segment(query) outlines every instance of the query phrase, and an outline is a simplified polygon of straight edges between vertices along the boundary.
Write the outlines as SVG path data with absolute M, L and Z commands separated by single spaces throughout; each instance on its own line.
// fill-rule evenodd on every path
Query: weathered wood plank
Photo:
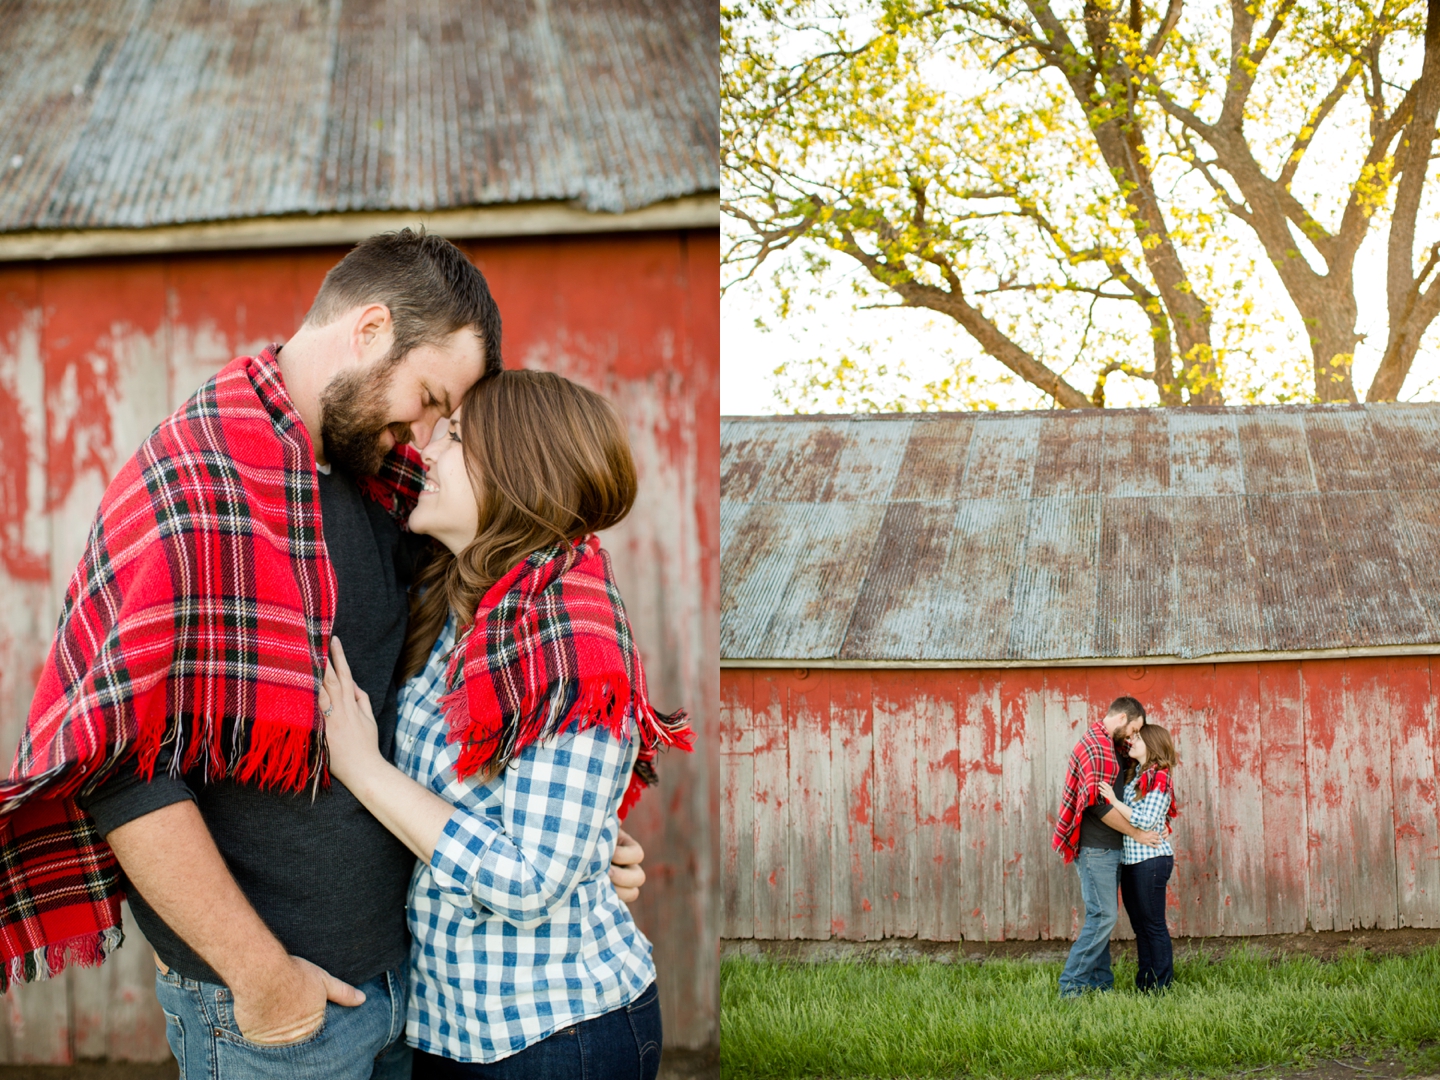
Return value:
M 754 937 L 762 939 L 782 939 L 788 937 L 790 876 L 789 861 L 789 833 L 792 827 L 804 828 L 805 822 L 791 822 L 789 811 L 789 782 L 785 687 L 767 672 L 764 678 L 756 677 L 752 698 L 754 794 L 754 848 L 753 901 L 755 916 Z
M 915 937 L 917 932 L 915 842 L 917 774 L 917 742 L 910 694 L 889 680 L 875 680 L 873 703 L 873 727 L 875 772 L 874 869 L 879 904 L 882 937 Z
M 1349 764 L 1350 746 L 1345 739 L 1346 703 L 1344 663 L 1335 661 L 1302 662 L 1306 788 L 1307 792 L 1309 922 L 1314 930 L 1353 930 L 1355 909 L 1352 847 L 1355 841 L 1345 804 L 1351 778 Z
M 789 750 L 789 917 L 786 937 L 815 940 L 829 937 L 831 922 L 831 834 L 827 824 L 832 820 L 831 781 L 830 679 L 828 670 L 779 671 L 777 680 L 787 695 L 787 726 Z
M 950 941 L 959 940 L 959 858 L 960 834 L 956 696 L 951 672 L 917 672 L 912 686 L 916 752 L 915 834 L 916 904 L 917 935 L 925 940 Z
M 1350 784 L 1343 799 L 1350 823 L 1356 925 L 1366 929 L 1395 929 L 1398 925 L 1395 804 L 1391 767 L 1391 738 L 1398 719 L 1392 715 L 1388 684 L 1389 662 L 1382 658 L 1354 658 L 1347 662 L 1345 729 L 1342 737 L 1349 748 Z
M 1051 827 L 1060 802 L 1066 765 L 1070 753 L 1090 723 L 1102 716 L 1106 703 L 1091 701 L 1089 672 L 1084 668 L 1048 670 L 1044 675 L 1045 771 L 1035 780 L 1043 794 L 1041 802 L 1051 816 Z M 1084 909 L 1078 876 L 1073 867 L 1064 867 L 1057 853 L 1052 853 L 1052 860 L 1058 864 L 1047 877 L 1048 895 L 1047 918 L 1042 929 L 1042 937 L 1074 940 L 1083 921 Z
M 0 763 L 7 769 L 21 738 L 35 685 L 35 676 L 46 655 L 59 608 L 51 587 L 50 522 L 47 513 L 47 415 L 45 399 L 45 371 L 41 346 L 42 312 L 39 275 L 33 267 L 0 267 L 0 462 L 0 573 L 0 711 Z
M 1006 852 L 1002 812 L 1004 797 L 1001 742 L 1002 710 L 1000 691 L 1004 678 L 994 673 L 966 674 L 957 687 L 957 703 L 961 710 L 957 745 L 960 774 L 959 798 L 958 931 L 965 940 L 1003 940 L 1005 935 L 1005 892 L 1004 861 Z
M 831 765 L 832 817 L 829 831 L 832 838 L 831 935 L 848 940 L 877 940 L 882 933 L 874 875 L 874 762 L 871 676 L 866 671 L 835 671 L 831 677 Z
M 11 986 L 4 994 L 3 1020 L 0 1024 L 0 1060 L 7 1064 L 68 1064 L 74 1061 L 72 1046 L 68 980 L 62 977 L 44 982 Z
M 1004 797 L 1001 818 L 1004 894 L 1004 937 L 1031 941 L 1047 935 L 1048 875 L 1069 871 L 1049 846 L 1057 808 L 1046 803 L 1048 788 L 1044 781 L 1047 770 L 1043 672 L 1029 668 L 1008 672 L 1000 681 L 1000 757 Z
M 1262 763 L 1265 750 L 1261 721 L 1259 664 L 1235 664 L 1211 667 L 1216 725 L 1216 814 L 1220 872 L 1220 932 L 1227 935 L 1256 935 L 1266 933 L 1265 829 Z
M 1392 781 L 1394 794 L 1395 844 L 1398 925 L 1402 927 L 1432 927 L 1440 925 L 1440 823 L 1437 819 L 1435 760 L 1434 754 L 1436 713 L 1430 659 L 1423 657 L 1391 658 L 1387 663 Z
M 1216 730 L 1212 669 L 1208 664 L 1194 667 L 1156 668 L 1155 721 L 1170 730 L 1183 764 L 1175 771 L 1182 811 L 1186 816 L 1183 831 L 1177 830 L 1177 866 L 1184 865 L 1184 873 L 1176 872 L 1184 894 L 1177 888 L 1176 933 L 1187 936 L 1209 936 L 1220 932 L 1220 902 L 1216 762 Z
M 138 929 L 126 904 L 122 909 L 126 932 L 125 943 L 99 970 L 79 969 L 68 970 L 74 1039 L 74 1055 L 77 1060 L 94 1060 L 146 1062 L 166 1061 L 171 1056 L 166 1037 L 166 1022 L 154 992 L 155 969 L 151 947 Z
M 751 938 L 755 930 L 754 878 L 755 862 L 755 813 L 756 807 L 753 760 L 754 730 L 751 720 L 751 701 L 755 677 L 751 670 L 722 670 L 719 735 L 721 759 L 721 874 L 722 936 L 728 938 Z
M 1308 868 L 1310 827 L 1306 791 L 1306 743 L 1304 721 L 1304 689 L 1299 661 L 1283 661 L 1258 665 L 1260 719 L 1256 735 L 1265 745 L 1260 764 L 1264 828 L 1266 934 L 1293 933 L 1305 930 L 1309 915 L 1309 881 Z

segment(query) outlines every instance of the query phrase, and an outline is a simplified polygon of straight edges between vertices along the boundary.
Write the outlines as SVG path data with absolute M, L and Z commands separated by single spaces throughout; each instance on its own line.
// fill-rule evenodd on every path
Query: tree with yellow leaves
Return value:
M 1440 107 L 1440 0 L 1221 0 L 1214 2 L 1111 0 L 745 0 L 722 7 L 722 117 L 728 282 L 747 281 L 777 253 L 801 251 L 817 273 L 837 259 L 859 268 L 876 296 L 952 319 L 983 351 L 1064 408 L 1104 404 L 1106 381 L 1117 373 L 1151 382 L 1160 404 L 1222 404 L 1227 390 L 1224 351 L 1216 342 L 1218 309 L 1242 337 L 1251 280 L 1221 281 L 1215 270 L 1221 252 L 1241 239 L 1264 252 L 1309 338 L 1314 400 L 1356 401 L 1351 365 L 1359 335 L 1354 266 L 1362 245 L 1385 221 L 1388 338 L 1366 401 L 1395 400 L 1427 329 L 1440 313 L 1440 229 L 1432 226 L 1426 181 Z M 1071 383 L 1057 343 L 1078 340 L 1095 355 L 1089 392 Z M 1319 145 L 1325 162 L 1305 172 Z

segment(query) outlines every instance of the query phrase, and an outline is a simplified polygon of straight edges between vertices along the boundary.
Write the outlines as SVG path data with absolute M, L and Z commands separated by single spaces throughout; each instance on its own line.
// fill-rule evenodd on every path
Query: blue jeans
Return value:
M 1138 968 L 1135 986 L 1142 991 L 1165 989 L 1173 982 L 1173 952 L 1166 919 L 1166 887 L 1173 870 L 1174 856 L 1156 856 L 1122 868 L 1121 877 L 1122 898 L 1136 936 Z
M 1059 981 L 1061 995 L 1074 995 L 1090 989 L 1111 990 L 1114 982 L 1111 964 L 1110 938 L 1118 918 L 1119 905 L 1117 891 L 1119 885 L 1122 850 L 1081 846 L 1076 860 L 1085 910 L 1085 918 L 1078 936 L 1072 947 Z
M 655 1080 L 661 1063 L 662 1027 L 656 984 L 652 983 L 636 1000 L 629 1005 L 555 1033 L 509 1057 L 493 1063 L 458 1062 L 416 1050 L 414 1061 L 414 1080 Z
M 298 1043 L 275 1046 L 253 1043 L 242 1036 L 235 1020 L 231 992 L 225 986 L 185 979 L 173 971 L 156 974 L 156 993 L 165 1015 L 167 1040 L 179 1066 L 182 1080 L 409 1080 L 412 1053 L 404 1040 L 407 986 L 407 971 L 402 967 L 360 985 L 367 998 L 361 1006 L 350 1008 L 328 1003 L 320 1029 Z

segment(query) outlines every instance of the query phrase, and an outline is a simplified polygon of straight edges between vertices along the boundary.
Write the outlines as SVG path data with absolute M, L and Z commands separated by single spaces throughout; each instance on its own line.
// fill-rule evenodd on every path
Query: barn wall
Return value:
M 646 849 L 648 881 L 635 915 L 656 948 L 667 1039 L 674 1046 L 705 1046 L 718 1039 L 718 964 L 715 943 L 718 780 L 716 730 L 718 615 L 718 239 L 714 231 L 462 243 L 486 274 L 503 312 L 506 363 L 554 369 L 608 394 L 628 420 L 642 486 L 632 518 L 607 536 L 658 708 L 689 707 L 700 736 L 700 752 L 661 761 L 662 789 L 643 800 L 629 824 Z M 68 581 L 108 479 L 153 427 L 228 359 L 285 338 L 298 326 L 325 272 L 344 252 L 338 249 L 173 256 L 0 265 L 0 754 L 11 760 Z M 66 1062 L 75 1056 L 143 1060 L 166 1057 L 163 1019 L 153 998 L 148 950 L 132 927 L 126 947 L 100 972 L 76 971 L 55 982 L 14 989 L 0 1011 L 0 1061 Z
M 1439 748 L 1431 658 L 1407 657 L 1119 668 L 983 670 L 723 670 L 721 674 L 722 934 L 725 938 L 870 940 L 903 936 L 939 941 L 1074 938 L 1083 915 L 1077 875 L 1049 846 L 1067 757 L 1083 728 L 1123 693 L 1139 697 L 1153 721 L 1171 729 L 1182 762 L 1175 775 L 1181 814 L 1175 828 L 1176 872 L 1169 889 L 1170 929 L 1182 936 L 1255 935 L 1320 930 L 1440 926 L 1440 839 L 1435 786 Z M 1122 912 L 1120 936 L 1133 936 Z

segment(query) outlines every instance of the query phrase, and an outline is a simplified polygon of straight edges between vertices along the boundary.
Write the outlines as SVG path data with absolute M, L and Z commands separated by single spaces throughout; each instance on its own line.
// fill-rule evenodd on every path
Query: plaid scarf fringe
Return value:
M 641 748 L 618 814 L 623 820 L 645 789 L 658 783 L 654 762 L 662 748 L 693 750 L 694 736 L 686 710 L 661 715 L 649 704 L 643 668 L 613 577 L 608 557 L 593 535 L 586 540 L 537 551 L 490 588 L 451 657 L 446 692 L 439 700 L 449 726 L 448 741 L 462 743 L 456 766 L 457 778 L 494 775 L 531 745 L 599 726 L 620 740 L 635 732 Z
M 14 984 L 41 982 L 57 977 L 69 966 L 98 967 L 124 942 L 124 932 L 118 923 L 97 932 L 80 935 L 63 941 L 51 943 L 13 957 L 0 966 L 0 993 L 4 993 Z

